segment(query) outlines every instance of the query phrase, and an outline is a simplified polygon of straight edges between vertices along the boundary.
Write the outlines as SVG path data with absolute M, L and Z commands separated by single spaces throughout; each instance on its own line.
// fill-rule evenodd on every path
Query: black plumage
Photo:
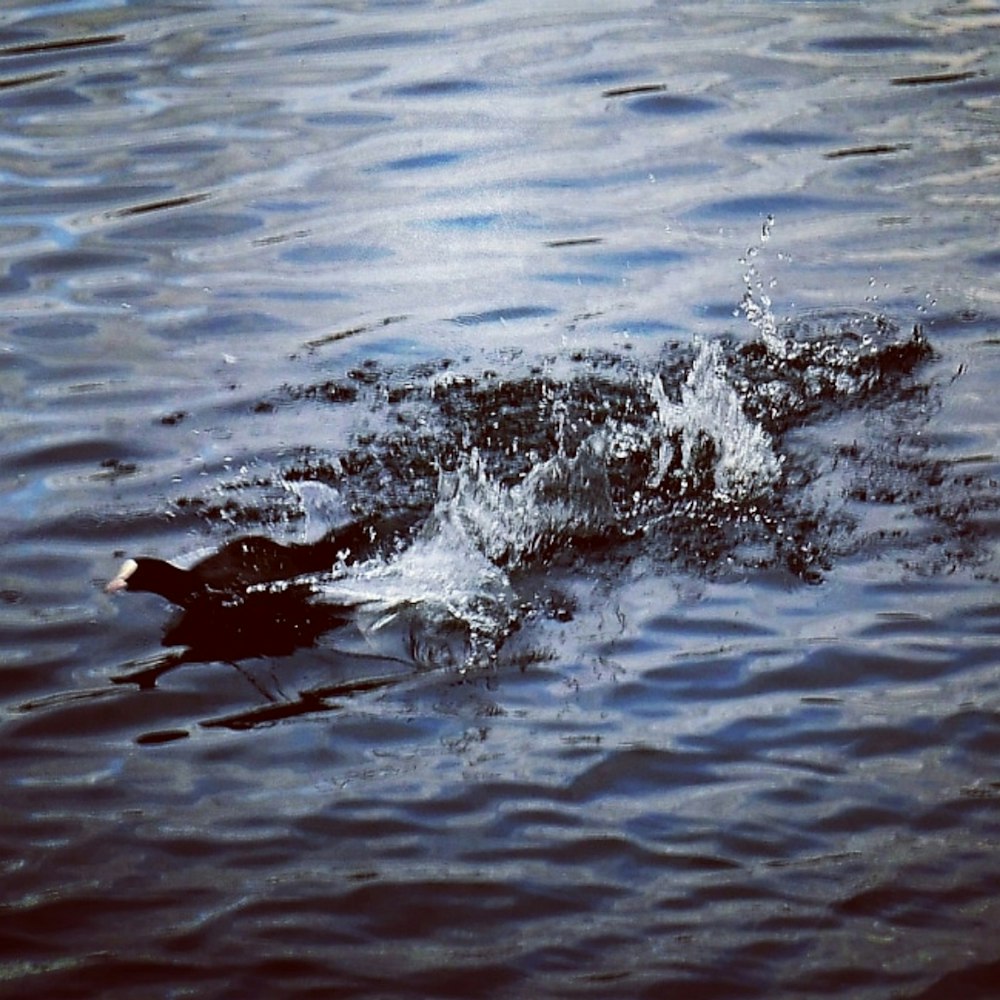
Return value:
M 156 593 L 177 606 L 187 608 L 202 601 L 217 602 L 236 602 L 250 593 L 288 582 L 307 575 L 332 570 L 339 561 L 354 563 L 388 553 L 411 534 L 421 517 L 417 511 L 407 511 L 390 516 L 372 516 L 358 520 L 332 532 L 316 543 L 285 545 L 265 536 L 247 536 L 233 540 L 186 570 L 158 558 L 142 557 L 127 560 L 105 589 L 110 593 L 126 590 Z

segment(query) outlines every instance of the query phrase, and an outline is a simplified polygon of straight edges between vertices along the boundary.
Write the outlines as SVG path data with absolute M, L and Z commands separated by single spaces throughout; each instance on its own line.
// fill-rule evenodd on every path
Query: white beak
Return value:
M 111 594 L 118 592 L 127 588 L 127 581 L 135 571 L 138 565 L 134 559 L 127 559 L 120 568 L 116 576 L 108 582 L 105 588 L 105 592 Z

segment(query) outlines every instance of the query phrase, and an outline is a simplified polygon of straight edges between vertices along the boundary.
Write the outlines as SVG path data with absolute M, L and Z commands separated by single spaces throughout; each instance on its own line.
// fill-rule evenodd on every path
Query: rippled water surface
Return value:
M 8 3 L 0 13 L 0 531 L 0 995 L 54 997 L 992 997 L 1000 984 L 1000 690 L 996 391 L 1000 337 L 1000 12 L 994 2 L 416 3 Z M 245 533 L 307 543 L 366 511 L 413 511 L 424 526 L 394 552 L 309 577 L 304 586 L 175 610 L 154 593 L 103 593 L 124 556 L 153 555 L 187 563 Z

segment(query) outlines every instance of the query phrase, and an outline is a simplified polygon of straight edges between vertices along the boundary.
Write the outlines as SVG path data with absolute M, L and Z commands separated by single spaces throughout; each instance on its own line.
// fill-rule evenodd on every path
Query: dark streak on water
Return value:
M 444 5 L 9 4 L 0 20 L 0 702 L 0 996 L 83 997 L 992 997 L 1000 981 L 1000 727 L 997 462 L 997 12 L 987 4 L 581 3 L 571 11 L 487 2 Z M 652 373 L 677 405 L 702 341 L 714 343 L 747 417 L 765 429 L 784 461 L 775 483 L 739 498 L 717 496 L 721 443 L 703 436 L 685 467 L 677 428 L 608 464 L 614 531 L 542 535 L 523 561 L 503 550 L 509 617 L 471 662 L 453 654 L 470 636 L 410 609 L 382 628 L 346 625 L 293 595 L 256 617 L 178 621 L 155 595 L 103 596 L 101 586 L 127 552 L 183 557 L 250 530 L 295 540 L 357 510 L 416 505 L 431 518 L 474 452 L 504 490 L 525 482 L 541 462 L 582 462 L 589 434 L 618 427 L 643 440 L 655 415 Z M 826 346 L 779 361 L 736 308 L 745 294 L 789 317 L 780 330 Z M 668 470 L 655 489 L 650 467 L 661 443 Z M 857 329 L 876 332 L 874 361 Z

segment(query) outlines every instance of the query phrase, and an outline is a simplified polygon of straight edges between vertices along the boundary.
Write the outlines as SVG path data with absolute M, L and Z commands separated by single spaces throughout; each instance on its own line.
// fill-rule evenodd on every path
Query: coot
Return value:
M 390 516 L 376 515 L 361 519 L 332 532 L 315 544 L 285 545 L 263 536 L 251 536 L 235 539 L 186 570 L 160 559 L 145 557 L 127 559 L 105 589 L 109 593 L 126 590 L 157 593 L 175 605 L 186 608 L 203 599 L 236 599 L 257 588 L 332 569 L 342 559 L 351 563 L 363 561 L 392 550 L 412 533 L 421 516 L 420 512 L 408 510 Z

